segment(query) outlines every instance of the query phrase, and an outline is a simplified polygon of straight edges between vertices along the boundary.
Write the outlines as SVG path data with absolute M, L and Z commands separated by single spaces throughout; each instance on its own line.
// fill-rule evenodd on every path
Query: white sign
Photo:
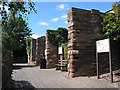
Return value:
M 62 54 L 63 50 L 62 47 L 59 47 L 58 52 L 58 54 Z
M 106 39 L 97 41 L 96 40 L 97 50 L 98 53 L 105 52 L 109 52 L 109 46 L 110 48 L 109 44 L 110 46 L 109 41 L 109 39 Z
M 47 55 L 47 49 L 45 49 L 45 55 Z

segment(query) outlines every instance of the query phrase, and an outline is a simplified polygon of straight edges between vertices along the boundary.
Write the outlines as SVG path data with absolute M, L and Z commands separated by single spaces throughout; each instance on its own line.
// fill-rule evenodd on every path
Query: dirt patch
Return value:
M 110 73 L 108 73 L 100 75 L 100 79 L 98 80 L 102 80 L 101 81 L 109 83 L 113 85 L 114 87 L 119 88 L 120 88 L 120 70 L 116 70 L 114 71 L 113 72 L 113 83 L 110 82 Z M 90 77 L 93 78 L 97 79 L 97 76 L 92 76 L 94 77 Z

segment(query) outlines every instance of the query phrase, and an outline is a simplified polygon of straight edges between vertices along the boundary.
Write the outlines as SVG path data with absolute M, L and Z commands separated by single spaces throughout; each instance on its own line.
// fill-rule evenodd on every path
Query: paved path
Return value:
M 115 88 L 110 84 L 106 83 L 96 79 L 85 77 L 81 77 L 71 78 L 67 76 L 67 72 L 56 71 L 55 69 L 39 69 L 39 67 L 37 66 L 28 66 L 27 64 L 25 65 L 20 65 L 18 68 L 18 65 L 16 69 L 16 66 L 13 71 L 13 79 L 15 83 L 15 87 L 30 88 Z

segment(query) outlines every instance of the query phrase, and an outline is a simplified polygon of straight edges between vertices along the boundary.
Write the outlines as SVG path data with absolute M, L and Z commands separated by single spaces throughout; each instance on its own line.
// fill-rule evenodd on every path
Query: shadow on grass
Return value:
M 14 79 L 13 84 L 13 90 L 39 90 L 33 86 L 30 82 L 26 81 L 15 81 Z

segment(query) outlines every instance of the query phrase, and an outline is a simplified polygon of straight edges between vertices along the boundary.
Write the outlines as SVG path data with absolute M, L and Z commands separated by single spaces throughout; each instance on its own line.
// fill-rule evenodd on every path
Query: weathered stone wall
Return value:
M 48 39 L 47 36 L 47 31 L 46 34 L 46 55 L 45 56 L 47 64 L 46 63 L 46 68 L 54 68 L 55 67 L 55 63 L 56 65 L 58 61 L 58 53 L 57 46 L 52 45 Z M 51 31 L 53 31 L 52 29 Z
M 40 65 L 40 60 L 43 58 L 45 58 L 45 39 L 43 38 L 37 38 L 36 43 L 36 65 Z
M 32 39 L 31 48 L 31 54 L 32 55 L 28 56 L 28 63 L 31 64 L 33 60 L 34 61 L 35 61 L 36 55 L 36 39 Z M 30 60 L 29 58 L 30 56 Z
M 35 61 L 36 53 L 35 54 L 36 50 L 36 39 L 32 39 L 32 46 L 31 44 L 32 48 L 32 50 L 31 48 L 32 52 L 31 54 L 32 58 L 32 61 Z
M 100 16 L 105 14 L 99 12 L 99 10 L 95 10 L 93 9 L 89 10 L 85 10 L 76 8 L 71 8 L 68 12 L 68 43 L 69 41 L 68 48 L 68 56 L 69 60 L 68 71 L 68 75 L 71 77 L 83 75 L 95 75 L 96 73 L 96 40 L 98 40 L 102 39 L 102 35 L 100 31 L 101 23 L 101 18 Z M 104 70 L 106 68 L 105 64 L 104 66 Z M 105 60 L 102 62 L 106 63 Z M 101 70 L 102 72 L 102 69 Z

